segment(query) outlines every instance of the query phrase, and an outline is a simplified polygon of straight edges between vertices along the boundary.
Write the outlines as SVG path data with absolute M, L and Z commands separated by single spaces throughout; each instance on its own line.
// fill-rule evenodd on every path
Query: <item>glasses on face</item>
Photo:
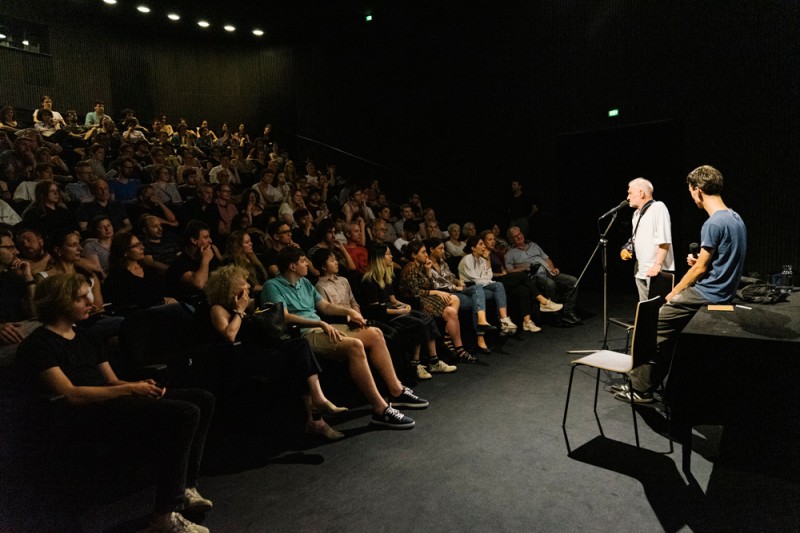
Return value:
M 277 235 L 291 234 L 291 230 L 289 229 L 286 230 L 277 232 Z
M 144 247 L 143 243 L 139 242 L 138 243 L 132 244 L 129 247 L 129 249 L 143 249 Z

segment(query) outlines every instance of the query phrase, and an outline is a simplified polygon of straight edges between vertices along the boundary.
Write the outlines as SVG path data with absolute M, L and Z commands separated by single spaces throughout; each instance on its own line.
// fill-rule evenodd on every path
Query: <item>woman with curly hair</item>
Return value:
M 259 294 L 268 278 L 268 274 L 265 268 L 254 252 L 252 239 L 247 231 L 240 230 L 236 230 L 228 237 L 224 259 L 227 264 L 231 264 L 239 267 L 247 272 L 247 280 L 251 287 Z
M 445 322 L 445 329 L 447 334 L 444 339 L 444 345 L 464 363 L 478 363 L 478 358 L 467 352 L 462 343 L 458 313 L 461 301 L 454 295 L 434 288 L 431 272 L 432 265 L 423 242 L 413 241 L 406 246 L 406 254 L 409 260 L 408 264 L 403 268 L 400 279 L 400 290 L 402 294 L 419 299 L 421 310 L 433 316 L 442 318 Z
M 293 339 L 281 342 L 280 346 L 274 349 L 265 347 L 269 341 L 261 336 L 253 319 L 247 317 L 250 300 L 250 285 L 247 281 L 248 271 L 235 265 L 227 265 L 212 272 L 205 288 L 207 300 L 210 305 L 210 316 L 213 329 L 228 342 L 240 342 L 248 355 L 246 359 L 247 370 L 255 374 L 287 376 L 302 385 L 307 414 L 306 433 L 332 440 L 343 438 L 344 434 L 333 429 L 322 419 L 322 415 L 336 415 L 348 410 L 335 405 L 326 398 L 320 384 L 318 375 L 321 369 L 306 339 Z

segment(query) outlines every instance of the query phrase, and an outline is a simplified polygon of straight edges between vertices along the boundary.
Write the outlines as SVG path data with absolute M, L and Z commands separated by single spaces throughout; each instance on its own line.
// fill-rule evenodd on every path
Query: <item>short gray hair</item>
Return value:
M 636 187 L 640 188 L 645 192 L 648 197 L 653 195 L 654 188 L 651 182 L 646 179 L 641 177 L 637 177 L 629 182 L 628 187 Z

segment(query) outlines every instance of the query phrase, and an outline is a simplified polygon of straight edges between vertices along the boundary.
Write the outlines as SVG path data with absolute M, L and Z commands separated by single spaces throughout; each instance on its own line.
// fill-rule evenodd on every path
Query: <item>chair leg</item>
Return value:
M 671 455 L 674 451 L 674 446 L 673 441 L 669 432 L 672 428 L 670 408 L 667 404 L 665 397 L 665 390 L 663 380 L 660 386 L 662 393 L 662 402 L 664 406 L 664 412 L 666 417 L 667 423 L 668 432 L 667 436 L 669 443 L 669 452 Z
M 600 374 L 600 370 L 599 368 L 597 369 L 596 382 L 594 400 L 594 411 L 596 415 L 597 409 L 597 405 L 599 389 Z
M 571 389 L 574 375 L 575 366 L 572 365 L 571 369 L 567 395 L 565 405 L 564 413 L 562 423 L 562 428 L 565 427 L 566 423 L 567 416 L 570 397 L 571 393 Z
M 638 426 L 636 414 L 634 396 L 632 384 L 630 378 L 626 374 L 626 379 L 629 390 L 631 408 L 632 412 L 635 435 L 636 445 L 638 449 L 640 445 L 638 431 Z

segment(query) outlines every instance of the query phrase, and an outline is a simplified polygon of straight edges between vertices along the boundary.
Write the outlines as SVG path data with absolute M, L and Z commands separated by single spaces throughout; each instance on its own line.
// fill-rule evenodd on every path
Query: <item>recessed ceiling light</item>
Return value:
M 144 5 L 137 6 L 137 10 L 142 13 L 148 13 L 151 11 L 150 8 Z
M 264 35 L 264 33 L 262 30 L 258 29 L 254 29 L 252 32 L 255 36 L 259 36 L 259 37 Z
M 200 27 L 207 28 L 211 25 L 210 24 L 208 21 L 204 20 L 199 20 L 197 23 Z
M 229 24 L 224 26 L 225 31 L 229 32 L 233 32 L 237 29 L 232 25 Z
M 103 2 L 109 5 L 112 5 L 117 4 L 117 0 L 103 0 Z
M 22 43 L 25 46 L 29 46 L 30 42 L 27 40 L 23 40 Z
M 0 33 L 0 40 L 6 39 L 7 36 L 4 34 Z
M 167 16 L 170 20 L 175 21 L 181 20 L 180 19 L 180 15 L 179 15 L 175 13 L 169 13 Z

